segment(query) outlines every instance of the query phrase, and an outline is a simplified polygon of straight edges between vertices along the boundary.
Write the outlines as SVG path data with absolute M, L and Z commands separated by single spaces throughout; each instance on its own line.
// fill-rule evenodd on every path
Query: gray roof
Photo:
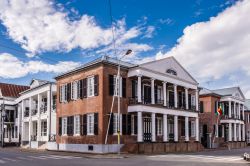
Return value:
M 246 99 L 244 104 L 246 108 L 246 110 L 250 111 L 250 99 Z
M 233 95 L 235 91 L 239 91 L 240 93 L 243 97 L 245 100 L 245 97 L 240 88 L 241 87 L 228 87 L 230 88 L 226 88 L 214 90 L 212 91 L 223 96 L 232 96 Z
M 118 65 L 119 64 L 119 60 L 114 58 L 112 58 L 108 56 L 104 56 L 100 57 L 94 60 L 84 64 L 79 67 L 76 68 L 67 72 L 60 74 L 54 78 L 56 79 L 64 76 L 67 75 L 77 72 L 81 70 L 83 70 L 93 65 L 95 65 L 99 63 L 106 63 L 114 65 Z M 137 65 L 127 62 L 121 61 L 120 62 L 121 67 L 125 68 L 129 68 L 137 66 Z
M 208 88 L 201 87 L 201 89 L 199 93 L 201 95 L 211 95 L 222 96 L 220 95 L 217 93 L 216 93 L 212 90 L 206 89 Z

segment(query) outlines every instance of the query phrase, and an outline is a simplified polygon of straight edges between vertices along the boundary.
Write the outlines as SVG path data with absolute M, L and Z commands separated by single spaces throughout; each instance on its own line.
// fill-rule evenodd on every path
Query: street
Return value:
M 183 166 L 181 165 L 189 166 L 220 165 L 220 166 L 227 165 L 235 165 L 239 166 L 249 164 L 241 158 L 244 152 L 249 152 L 250 148 L 231 150 L 232 151 L 225 150 L 209 151 L 196 153 L 180 154 L 149 155 L 121 155 L 127 157 L 119 158 L 114 155 L 92 155 L 82 154 L 68 153 L 58 152 L 36 151 L 22 151 L 16 148 L 6 148 L 4 149 L 0 149 L 0 165 L 9 166 L 7 165 L 14 166 L 35 166 L 33 165 L 40 166 L 57 166 L 61 166 L 90 165 L 94 165 L 98 166 L 100 165 L 105 166 L 118 165 L 123 166 L 134 165 L 153 166 L 151 165 L 168 166 L 174 165 L 177 166 Z

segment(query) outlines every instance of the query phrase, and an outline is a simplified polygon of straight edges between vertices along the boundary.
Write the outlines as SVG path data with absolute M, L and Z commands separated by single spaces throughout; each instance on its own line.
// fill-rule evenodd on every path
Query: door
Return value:
M 203 131 L 201 141 L 202 145 L 206 148 L 208 147 L 207 144 L 208 144 L 207 139 L 207 125 L 205 125 L 207 124 L 203 125 Z
M 151 87 L 147 85 L 144 85 L 144 104 L 151 104 Z
M 151 130 L 152 132 L 151 123 L 151 118 L 150 117 L 146 117 L 144 118 L 143 119 L 143 126 L 144 138 L 144 142 L 151 142 Z
M 169 107 L 172 108 L 174 107 L 174 92 L 173 91 L 169 91 Z

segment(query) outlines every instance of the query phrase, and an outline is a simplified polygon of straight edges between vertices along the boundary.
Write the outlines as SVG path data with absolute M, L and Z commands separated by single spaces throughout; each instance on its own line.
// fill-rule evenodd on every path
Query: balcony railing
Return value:
M 51 134 L 49 137 L 49 141 L 51 142 L 55 142 L 56 140 L 56 135 L 55 134 Z
M 25 110 L 24 113 L 24 117 L 29 117 L 29 110 Z
M 177 108 L 174 107 L 175 103 L 174 105 L 174 101 L 167 101 L 166 106 L 164 106 L 164 100 L 157 100 L 156 99 L 155 104 L 153 104 L 151 103 L 151 99 L 146 98 L 145 100 L 142 96 L 142 101 L 140 102 L 138 102 L 138 98 L 136 97 L 134 98 L 129 98 L 129 105 L 134 105 L 139 104 L 146 105 L 153 105 L 162 107 L 172 109 L 177 109 L 188 110 L 186 109 L 185 105 L 181 105 L 177 104 Z M 189 112 L 190 110 L 192 111 L 196 111 L 196 106 L 190 106 L 189 104 L 189 110 L 188 108 Z
M 224 115 L 220 118 L 222 119 L 226 119 L 224 120 L 229 119 L 236 119 L 243 120 L 243 116 L 241 115 L 242 116 L 232 114 L 230 118 L 229 115 Z
M 40 109 L 40 113 L 43 114 L 47 112 L 47 105 L 43 106 L 41 106 Z
M 37 109 L 33 109 L 31 113 L 32 115 L 33 116 L 37 114 L 38 113 Z
M 37 141 L 37 135 L 31 135 L 31 141 Z

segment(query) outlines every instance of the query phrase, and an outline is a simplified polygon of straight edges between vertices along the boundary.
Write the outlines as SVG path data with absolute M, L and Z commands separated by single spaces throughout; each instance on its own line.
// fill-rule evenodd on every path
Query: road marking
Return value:
M 34 159 L 36 159 L 47 160 L 47 158 L 45 158 L 38 156 L 27 156 Z
M 0 161 L 1 164 L 7 163 L 5 161 L 1 160 Z
M 23 157 L 17 157 L 18 159 L 25 160 L 29 160 L 29 161 L 33 159 L 31 159 Z
M 8 158 L 2 158 L 2 159 L 14 162 L 18 161 L 13 159 Z

